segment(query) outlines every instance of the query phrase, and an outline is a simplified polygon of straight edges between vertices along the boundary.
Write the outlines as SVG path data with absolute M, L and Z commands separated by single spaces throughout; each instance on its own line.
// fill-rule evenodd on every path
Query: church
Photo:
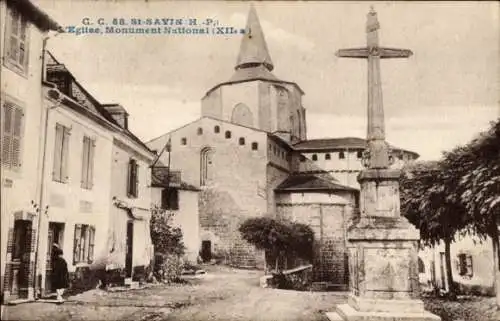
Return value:
M 240 238 L 238 227 L 245 219 L 258 216 L 266 216 L 306 223 L 314 229 L 317 244 L 313 268 L 313 280 L 343 289 L 348 287 L 347 241 L 346 230 L 359 213 L 359 185 L 356 178 L 363 168 L 362 157 L 367 144 L 365 139 L 353 137 L 307 139 L 306 110 L 302 104 L 303 90 L 297 83 L 280 79 L 273 73 L 274 67 L 255 8 L 251 7 L 232 77 L 210 88 L 201 100 L 201 117 L 148 142 L 148 147 L 158 152 L 160 161 L 170 173 L 180 173 L 180 183 L 168 185 L 164 189 L 181 189 L 185 186 L 197 191 L 198 211 L 195 228 L 183 228 L 185 237 L 195 238 L 194 247 L 188 249 L 206 259 L 214 259 L 223 263 L 241 267 L 262 267 L 264 256 Z M 419 158 L 417 153 L 390 145 L 394 161 L 394 167 Z M 196 211 L 196 206 L 190 206 L 191 210 Z

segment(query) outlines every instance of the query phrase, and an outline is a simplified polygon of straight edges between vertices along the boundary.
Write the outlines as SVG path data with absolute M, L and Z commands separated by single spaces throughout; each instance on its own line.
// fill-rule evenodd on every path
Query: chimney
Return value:
M 128 130 L 128 115 L 129 115 L 124 107 L 119 104 L 105 104 L 101 105 L 111 116 L 117 124 L 123 128 Z

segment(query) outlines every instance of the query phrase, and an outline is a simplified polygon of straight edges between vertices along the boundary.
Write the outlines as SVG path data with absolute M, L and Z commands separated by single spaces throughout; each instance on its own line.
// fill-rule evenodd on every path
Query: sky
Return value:
M 365 60 L 338 58 L 334 53 L 339 49 L 365 46 L 366 42 L 365 24 L 370 5 L 374 6 L 380 22 L 379 38 L 382 46 L 410 49 L 414 54 L 410 58 L 383 60 L 381 65 L 387 141 L 394 145 L 418 152 L 423 160 L 439 159 L 442 151 L 450 150 L 458 144 L 464 144 L 489 127 L 490 122 L 500 117 L 500 10 L 498 2 L 363 2 L 265 1 L 254 2 L 275 68 L 273 72 L 280 79 L 295 82 L 304 90 L 303 104 L 307 111 L 308 139 L 347 136 L 366 137 L 367 65 Z M 48 48 L 60 62 L 64 63 L 82 85 L 102 103 L 120 103 L 128 110 L 130 129 L 143 140 L 147 141 L 200 117 L 201 99 L 210 88 L 229 79 L 233 73 L 242 35 L 160 35 L 76 34 L 66 32 L 49 38 Z M 208 19 L 217 20 L 220 26 L 244 28 L 250 2 L 239 1 L 81 0 L 32 0 L 61 25 L 83 27 L 82 18 L 96 23 L 100 17 L 110 24 L 113 18 L 122 18 L 128 21 L 132 18 L 194 18 L 199 22 Z

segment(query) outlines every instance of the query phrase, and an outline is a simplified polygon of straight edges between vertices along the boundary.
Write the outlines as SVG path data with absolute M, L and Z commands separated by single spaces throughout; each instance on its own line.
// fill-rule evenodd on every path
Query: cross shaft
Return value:
M 376 12 L 372 8 L 367 17 L 367 23 L 366 27 L 367 37 L 367 46 L 362 48 L 339 49 L 336 53 L 337 57 L 349 58 L 368 59 L 368 104 L 367 108 L 368 118 L 367 134 L 368 148 L 368 153 L 366 153 L 365 163 L 368 168 L 375 169 L 379 169 L 388 168 L 390 164 L 389 157 L 389 149 L 385 139 L 385 131 L 383 101 L 380 71 L 380 59 L 403 58 L 409 58 L 413 53 L 407 49 L 388 48 L 379 46 L 378 33 L 380 26 L 378 21 Z

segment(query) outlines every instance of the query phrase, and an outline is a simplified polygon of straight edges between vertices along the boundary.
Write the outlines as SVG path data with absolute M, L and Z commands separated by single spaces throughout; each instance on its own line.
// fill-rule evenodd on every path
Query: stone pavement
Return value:
M 291 321 L 295 320 L 314 321 L 325 320 L 322 311 L 334 309 L 335 304 L 346 302 L 346 293 L 302 292 L 259 288 L 260 271 L 242 270 L 214 266 L 209 268 L 206 275 L 188 278 L 188 284 L 160 285 L 147 288 L 115 292 L 108 292 L 100 290 L 93 290 L 70 297 L 61 305 L 41 302 L 21 304 L 16 306 L 6 306 L 2 320 L 138 320 L 143 321 L 206 320 Z

